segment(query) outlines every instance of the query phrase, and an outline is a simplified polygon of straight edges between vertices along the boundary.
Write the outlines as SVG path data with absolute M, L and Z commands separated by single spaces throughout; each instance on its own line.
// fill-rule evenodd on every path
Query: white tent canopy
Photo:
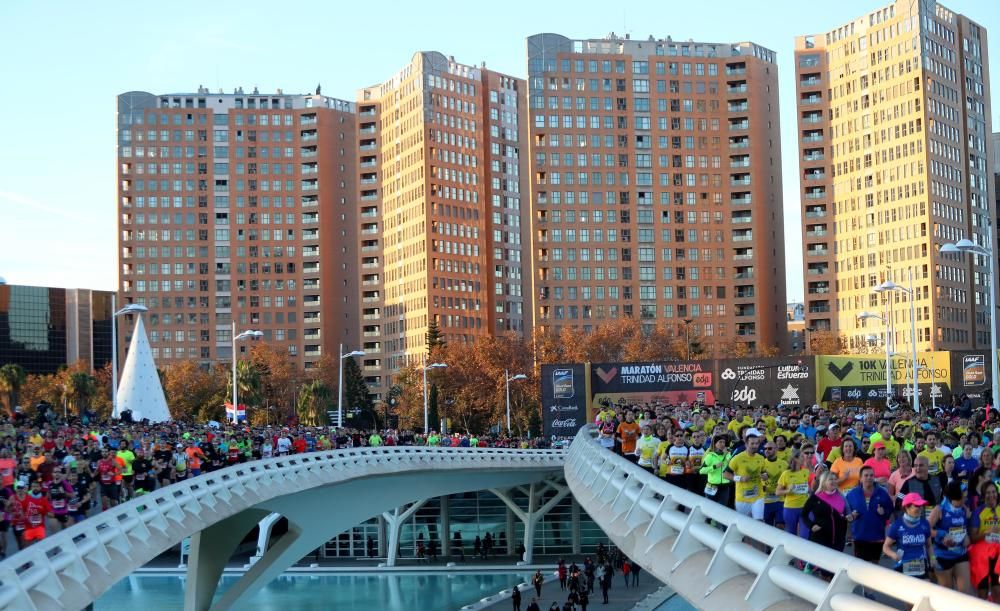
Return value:
M 133 419 L 137 421 L 147 419 L 152 422 L 169 421 L 171 418 L 146 334 L 141 316 L 138 316 L 118 388 L 116 412 L 112 416 L 118 419 L 124 410 L 131 410 Z

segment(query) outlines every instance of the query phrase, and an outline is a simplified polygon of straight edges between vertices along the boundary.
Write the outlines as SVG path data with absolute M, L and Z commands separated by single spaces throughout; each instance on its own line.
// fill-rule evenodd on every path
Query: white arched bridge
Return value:
M 547 509 L 570 493 L 616 544 L 652 574 L 700 609 L 846 610 L 879 611 L 904 608 L 916 611 L 975 611 L 996 606 L 833 551 L 745 517 L 715 503 L 672 486 L 597 445 L 589 426 L 576 435 L 568 453 L 560 450 L 467 449 L 400 447 L 319 452 L 257 461 L 231 467 L 161 489 L 90 518 L 0 562 L 0 609 L 37 610 L 84 608 L 112 585 L 188 537 L 192 537 L 184 608 L 193 611 L 231 609 L 325 541 L 382 511 L 393 532 L 424 498 L 490 488 L 525 522 L 526 560 L 530 560 L 534 526 Z M 216 589 L 224 568 L 239 543 L 260 522 L 271 523 L 278 514 L 288 519 L 288 532 L 259 551 L 259 558 L 234 586 L 216 599 Z M 795 560 L 804 560 L 835 575 L 829 582 L 794 569 Z M 528 489 L 528 511 L 512 503 L 506 490 Z
M 435 496 L 492 488 L 501 491 L 517 486 L 528 486 L 536 499 L 541 488 L 559 487 L 564 455 L 562 450 L 461 449 L 410 447 L 385 447 L 300 454 L 245 463 L 174 484 L 101 513 L 52 536 L 0 562 L 0 609 L 29 610 L 81 609 L 89 604 L 116 582 L 191 536 L 185 606 L 186 610 L 230 609 L 329 539 L 378 513 Z M 261 520 L 276 513 L 288 519 L 288 532 L 272 543 L 233 587 L 213 601 L 222 572 L 239 543 Z

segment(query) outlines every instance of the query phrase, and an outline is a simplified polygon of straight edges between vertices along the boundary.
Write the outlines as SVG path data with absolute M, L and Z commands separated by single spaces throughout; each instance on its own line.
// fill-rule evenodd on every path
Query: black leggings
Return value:
M 855 557 L 873 563 L 878 564 L 882 555 L 883 541 L 876 542 L 855 540 L 853 544 Z

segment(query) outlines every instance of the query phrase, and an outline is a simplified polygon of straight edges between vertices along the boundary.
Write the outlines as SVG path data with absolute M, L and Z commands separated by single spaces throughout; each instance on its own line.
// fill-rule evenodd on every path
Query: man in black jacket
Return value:
M 897 494 L 895 502 L 897 510 L 901 510 L 901 500 L 907 493 L 918 493 L 927 503 L 927 507 L 933 507 L 939 504 L 946 482 L 946 478 L 943 471 L 933 476 L 929 475 L 929 460 L 924 456 L 918 456 L 914 459 L 913 466 L 914 476 L 904 482 Z

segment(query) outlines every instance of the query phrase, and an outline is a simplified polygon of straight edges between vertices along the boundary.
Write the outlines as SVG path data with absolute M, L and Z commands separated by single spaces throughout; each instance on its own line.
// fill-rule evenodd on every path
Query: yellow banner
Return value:
M 873 355 L 825 356 L 816 356 L 816 374 L 817 396 L 822 401 L 850 401 L 885 400 L 885 391 L 887 376 L 886 360 L 884 355 Z M 944 351 L 917 353 L 917 379 L 921 400 L 928 401 L 932 394 L 938 397 L 950 394 L 951 370 L 951 353 Z M 897 355 L 890 358 L 891 383 L 897 396 L 909 397 L 914 378 L 912 356 Z

